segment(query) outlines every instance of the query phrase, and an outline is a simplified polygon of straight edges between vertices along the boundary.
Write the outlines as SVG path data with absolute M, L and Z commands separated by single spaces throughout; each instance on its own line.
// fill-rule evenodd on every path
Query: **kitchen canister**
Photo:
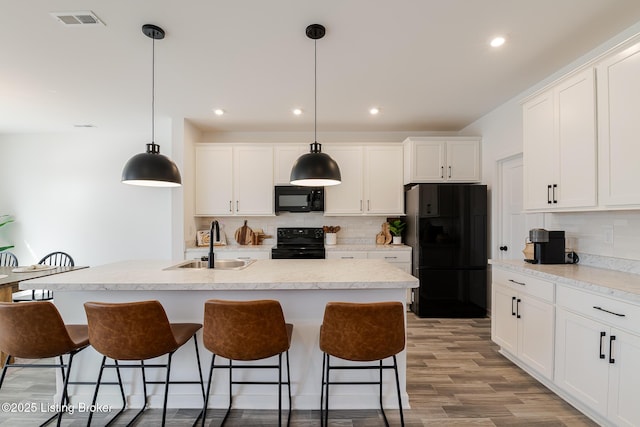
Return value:
M 325 244 L 328 245 L 336 245 L 337 241 L 337 233 L 325 233 Z

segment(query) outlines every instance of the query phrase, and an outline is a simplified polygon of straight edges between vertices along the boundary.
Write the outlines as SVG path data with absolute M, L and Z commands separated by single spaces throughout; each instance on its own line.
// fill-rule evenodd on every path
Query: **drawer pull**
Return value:
M 354 257 L 352 256 L 341 256 L 341 259 L 354 259 Z
M 516 281 L 512 279 L 509 279 L 510 282 L 520 285 L 525 286 L 527 285 L 525 283 Z
M 613 341 L 617 340 L 616 339 L 616 336 L 612 336 L 614 335 L 610 336 L 609 355 L 609 363 L 611 364 L 615 363 L 615 359 L 613 357 L 612 349 L 613 345 Z
M 603 339 L 606 335 L 606 332 L 600 332 L 600 343 L 599 358 L 601 359 L 605 359 L 605 355 L 603 352 Z
M 396 259 L 399 257 L 395 256 L 386 256 L 383 258 L 388 259 Z
M 512 316 L 515 316 L 516 314 L 514 307 L 514 301 L 516 301 L 516 297 L 514 297 L 516 296 L 512 297 Z
M 593 306 L 594 309 L 602 311 L 619 317 L 626 317 L 626 315 L 610 311 L 598 306 Z

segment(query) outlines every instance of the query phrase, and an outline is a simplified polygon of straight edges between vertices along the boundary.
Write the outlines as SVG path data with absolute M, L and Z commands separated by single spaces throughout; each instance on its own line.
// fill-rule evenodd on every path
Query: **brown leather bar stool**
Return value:
M 323 368 L 321 396 L 321 425 L 328 425 L 329 385 L 340 384 L 379 384 L 380 406 L 386 427 L 389 425 L 382 403 L 382 377 L 383 369 L 394 369 L 401 424 L 404 427 L 404 422 L 396 357 L 405 347 L 404 305 L 400 302 L 354 303 L 338 302 L 329 302 L 326 306 L 320 332 L 320 348 L 323 352 Z M 343 370 L 346 369 L 379 369 L 379 381 L 330 381 L 330 370 Z M 380 361 L 377 365 L 335 366 L 331 365 L 330 356 L 350 361 L 363 362 Z M 383 365 L 383 360 L 390 357 L 394 360 L 392 365 Z
M 203 327 L 198 323 L 169 323 L 166 313 L 159 301 L 148 301 L 121 303 L 85 302 L 84 306 L 88 321 L 89 337 L 91 344 L 103 356 L 91 407 L 95 407 L 104 368 L 115 368 L 124 407 L 109 421 L 109 425 L 126 409 L 126 401 L 120 373 L 121 368 L 141 368 L 145 398 L 145 404 L 128 425 L 132 425 L 147 407 L 147 384 L 165 384 L 165 389 L 162 422 L 165 426 L 167 400 L 169 384 L 200 384 L 204 399 L 204 386 L 196 337 L 196 332 Z M 200 381 L 170 381 L 171 355 L 193 337 L 195 347 Z M 162 382 L 146 380 L 145 368 L 166 368 L 166 379 Z M 145 360 L 158 357 L 164 355 L 168 355 L 167 364 L 144 364 Z M 139 364 L 120 364 L 119 361 L 139 361 Z M 107 357 L 114 359 L 114 364 L 106 364 Z M 92 414 L 90 412 L 87 426 L 91 424 Z
M 233 397 L 232 390 L 233 384 L 265 384 L 278 385 L 278 426 L 282 421 L 282 385 L 288 386 L 289 409 L 286 425 L 289 425 L 291 410 L 291 391 L 288 349 L 290 348 L 293 324 L 286 324 L 280 303 L 274 300 L 236 301 L 213 300 L 205 301 L 203 337 L 204 346 L 213 353 L 208 378 L 208 382 L 203 413 L 202 425 L 204 427 L 213 370 L 220 368 L 229 370 L 229 405 L 221 424 L 224 424 L 231 410 Z M 246 369 L 278 368 L 278 381 L 234 381 L 232 376 L 233 368 Z M 233 361 L 255 361 L 278 355 L 278 364 L 268 365 L 242 364 L 233 366 Z M 282 353 L 286 353 L 287 381 L 282 381 Z M 215 364 L 216 355 L 229 359 L 229 364 Z
M 67 385 L 74 355 L 89 345 L 87 325 L 65 325 L 57 309 L 51 302 L 26 302 L 18 304 L 4 302 L 0 302 L 0 349 L 8 355 L 0 378 L 0 388 L 2 387 L 7 369 L 15 367 L 42 368 L 60 368 L 63 381 L 63 390 L 60 402 L 60 411 L 52 416 L 41 425 L 47 424 L 57 417 L 57 425 L 60 426 L 64 407 L 68 402 Z M 59 358 L 59 364 L 10 363 L 11 357 L 28 359 Z M 63 355 L 68 355 L 68 361 L 65 365 Z

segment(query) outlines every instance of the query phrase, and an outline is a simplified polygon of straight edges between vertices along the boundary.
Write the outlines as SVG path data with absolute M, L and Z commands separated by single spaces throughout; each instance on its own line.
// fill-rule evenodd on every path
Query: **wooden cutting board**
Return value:
M 235 232 L 235 238 L 236 242 L 240 245 L 249 245 L 253 244 L 254 238 L 254 234 L 251 228 L 247 224 L 247 220 L 245 220 L 244 225 L 238 228 Z

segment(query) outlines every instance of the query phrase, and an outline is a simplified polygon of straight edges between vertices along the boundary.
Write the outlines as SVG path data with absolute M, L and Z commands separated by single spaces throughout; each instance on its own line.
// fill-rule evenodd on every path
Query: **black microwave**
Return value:
M 305 212 L 324 211 L 324 187 L 288 186 L 275 186 L 275 212 Z

